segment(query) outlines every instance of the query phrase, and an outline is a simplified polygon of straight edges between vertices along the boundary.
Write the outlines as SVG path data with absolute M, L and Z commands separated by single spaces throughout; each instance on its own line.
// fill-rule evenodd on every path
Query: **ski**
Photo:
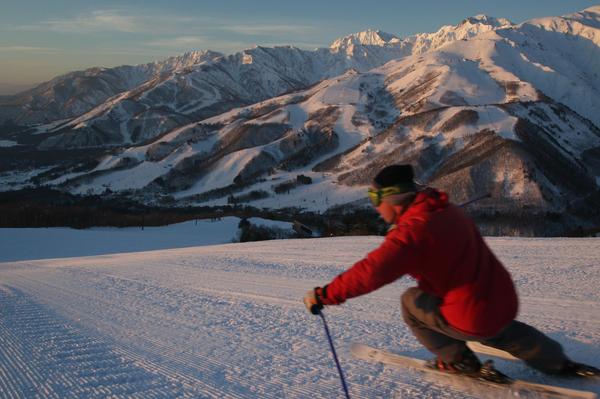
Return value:
M 518 361 L 518 359 L 509 353 L 502 350 L 490 347 L 474 341 L 470 341 L 466 344 L 472 351 L 480 354 L 484 354 L 490 356 L 492 356 L 508 360 Z
M 465 379 L 481 385 L 485 387 L 490 387 L 503 388 L 508 390 L 514 395 L 518 397 L 532 397 L 550 399 L 565 399 L 569 398 L 574 399 L 596 399 L 597 395 L 593 392 L 578 390 L 556 386 L 536 383 L 515 379 L 510 379 L 505 383 L 499 383 L 470 376 L 455 374 L 451 374 L 433 369 L 426 366 L 426 361 L 406 356 L 396 354 L 362 344 L 351 344 L 350 350 L 353 356 L 359 359 L 383 364 L 395 367 L 404 368 L 408 367 L 418 371 L 434 375 L 442 375 L 447 377 Z

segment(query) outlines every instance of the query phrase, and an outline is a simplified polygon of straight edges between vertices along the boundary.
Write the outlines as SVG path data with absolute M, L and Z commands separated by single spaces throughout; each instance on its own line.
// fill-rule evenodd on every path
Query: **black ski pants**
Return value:
M 439 307 L 441 299 L 428 294 L 413 286 L 402 295 L 402 312 L 404 320 L 420 343 L 443 361 L 451 362 L 461 358 L 465 352 L 470 351 L 465 341 L 476 341 L 488 346 L 503 350 L 524 361 L 532 367 L 547 373 L 559 372 L 567 358 L 563 351 L 562 346 L 536 329 L 524 323 L 514 320 L 496 336 L 483 338 L 465 335 L 451 327 L 440 313 Z

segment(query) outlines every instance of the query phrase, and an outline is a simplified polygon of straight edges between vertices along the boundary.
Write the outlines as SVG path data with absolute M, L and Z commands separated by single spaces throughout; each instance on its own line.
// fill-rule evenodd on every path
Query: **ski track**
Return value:
M 0 263 L 0 398 L 131 398 L 329 398 L 344 397 L 320 320 L 307 313 L 300 300 L 306 290 L 325 283 L 380 244 L 381 237 L 351 237 L 307 240 L 288 240 L 179 249 L 92 257 Z M 523 239 L 491 238 L 487 241 L 512 273 L 521 296 L 521 318 L 560 341 L 575 359 L 600 366 L 600 294 L 596 288 L 600 277 L 600 239 Z M 328 307 L 325 313 L 332 332 L 352 397 L 366 398 L 457 398 L 503 397 L 503 392 L 487 392 L 464 383 L 433 381 L 426 375 L 364 362 L 351 357 L 347 346 L 356 341 L 423 358 L 431 356 L 422 349 L 402 322 L 398 297 L 414 282 L 405 278 L 369 295 L 352 300 L 339 307 Z M 543 383 L 557 382 L 516 362 L 496 361 L 510 375 Z M 560 385 L 600 392 L 600 384 L 560 381 Z

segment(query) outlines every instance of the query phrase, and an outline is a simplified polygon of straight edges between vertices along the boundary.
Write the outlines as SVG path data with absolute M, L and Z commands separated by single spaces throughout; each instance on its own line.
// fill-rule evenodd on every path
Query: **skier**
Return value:
M 436 356 L 427 365 L 441 371 L 474 375 L 484 371 L 480 362 L 465 341 L 474 341 L 506 351 L 544 373 L 568 376 L 599 376 L 600 369 L 574 362 L 566 356 L 560 344 L 529 325 L 516 320 L 518 305 L 517 295 L 511 276 L 485 243 L 474 223 L 456 206 L 449 202 L 447 194 L 439 190 L 417 186 L 413 179 L 413 168 L 409 165 L 393 165 L 384 168 L 375 176 L 368 194 L 381 217 L 388 223 L 393 223 L 383 243 L 351 268 L 337 276 L 327 285 L 308 291 L 304 297 L 305 306 L 315 315 L 326 305 L 338 305 L 351 298 L 369 293 L 407 274 L 418 280 L 418 287 L 409 288 L 401 297 L 403 319 L 421 344 Z

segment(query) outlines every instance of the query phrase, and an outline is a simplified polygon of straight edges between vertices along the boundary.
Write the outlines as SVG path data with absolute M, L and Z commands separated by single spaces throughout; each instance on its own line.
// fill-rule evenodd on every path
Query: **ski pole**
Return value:
M 487 194 L 476 197 L 463 203 L 457 206 L 461 207 L 461 208 L 483 199 L 487 198 L 491 198 L 491 193 L 487 193 Z
M 342 385 L 346 398 L 350 399 L 348 390 L 343 373 L 342 369 L 337 356 L 331 335 L 330 334 L 328 326 L 324 315 L 322 310 L 316 310 L 322 319 L 326 335 L 336 364 Z

